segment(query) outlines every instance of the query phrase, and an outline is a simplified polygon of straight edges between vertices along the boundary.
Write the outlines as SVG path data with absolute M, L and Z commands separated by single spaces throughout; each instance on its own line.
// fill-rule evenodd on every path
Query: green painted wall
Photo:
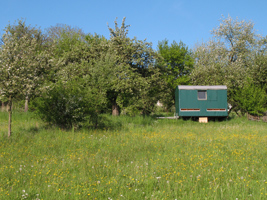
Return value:
M 177 86 L 175 94 L 175 98 L 176 113 L 178 113 L 178 116 L 199 117 L 210 117 L 208 116 L 221 117 L 228 116 L 227 99 L 227 90 L 206 90 L 207 92 L 207 99 L 205 100 L 198 100 L 198 90 L 179 90 Z M 181 109 L 200 109 L 200 111 L 181 111 Z M 225 111 L 207 111 L 207 109 L 225 109 Z

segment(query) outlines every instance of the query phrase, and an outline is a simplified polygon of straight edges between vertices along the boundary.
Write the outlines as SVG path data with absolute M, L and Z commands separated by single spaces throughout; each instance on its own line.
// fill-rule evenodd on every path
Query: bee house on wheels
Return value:
M 208 122 L 209 117 L 217 118 L 222 117 L 228 117 L 227 91 L 227 87 L 223 85 L 217 86 L 188 86 L 180 85 L 176 87 L 175 94 L 175 103 L 176 115 L 179 117 L 190 117 L 194 118 L 198 117 L 200 122 Z

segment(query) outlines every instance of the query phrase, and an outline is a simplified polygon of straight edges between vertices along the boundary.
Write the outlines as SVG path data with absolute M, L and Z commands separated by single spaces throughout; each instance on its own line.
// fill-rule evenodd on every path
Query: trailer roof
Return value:
M 185 85 L 178 85 L 178 89 L 181 90 L 227 90 L 227 86 L 223 85 L 206 86 L 201 86 Z

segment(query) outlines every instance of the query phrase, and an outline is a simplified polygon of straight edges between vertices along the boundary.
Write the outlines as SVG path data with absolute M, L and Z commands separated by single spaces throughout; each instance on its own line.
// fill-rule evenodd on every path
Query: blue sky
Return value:
M 212 0 L 134 0 L 136 1 L 121 0 L 63 0 L 2 0 L 1 4 L 0 21 L 0 34 L 3 35 L 3 30 L 9 22 L 13 24 L 15 20 L 22 18 L 26 20 L 26 24 L 39 27 L 43 30 L 51 26 L 54 26 L 59 23 L 81 28 L 86 33 L 96 33 L 109 38 L 109 32 L 107 26 L 107 22 L 110 27 L 114 27 L 114 21 L 117 16 L 119 25 L 124 17 L 126 17 L 126 24 L 131 25 L 129 29 L 129 37 L 133 38 L 135 36 L 141 40 L 147 39 L 147 41 L 153 43 L 153 48 L 156 49 L 158 42 L 166 39 L 171 42 L 174 40 L 178 42 L 181 41 L 191 48 L 197 43 L 208 40 L 211 36 L 210 31 L 219 26 L 221 17 L 230 15 L 233 19 L 237 17 L 241 20 L 252 21 L 255 25 L 254 27 L 258 34 L 265 36 L 267 35 L 267 11 L 266 13 L 267 4 L 267 0 Z

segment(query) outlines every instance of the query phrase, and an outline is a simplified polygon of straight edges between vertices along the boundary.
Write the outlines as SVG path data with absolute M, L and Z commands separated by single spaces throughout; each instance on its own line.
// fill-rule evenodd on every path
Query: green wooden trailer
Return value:
M 217 86 L 188 86 L 180 85 L 176 87 L 175 94 L 175 98 L 176 116 L 179 117 L 207 117 L 205 118 L 212 117 L 228 117 L 227 91 L 227 87 L 223 85 Z

